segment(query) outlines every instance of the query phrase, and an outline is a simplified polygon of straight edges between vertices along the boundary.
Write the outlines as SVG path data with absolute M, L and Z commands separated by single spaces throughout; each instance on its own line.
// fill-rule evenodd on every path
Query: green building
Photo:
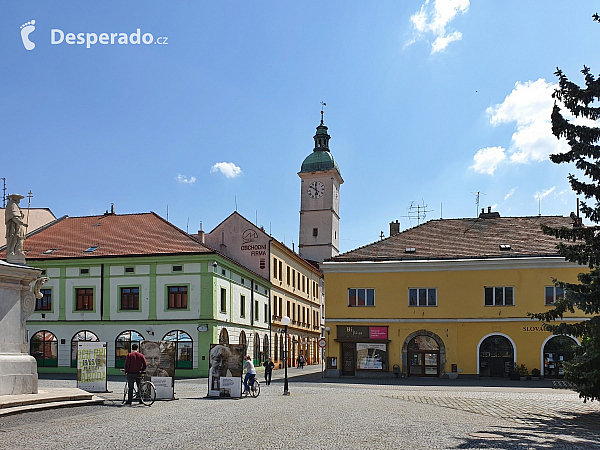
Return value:
M 76 372 L 76 343 L 81 340 L 108 342 L 108 374 L 119 374 L 133 342 L 144 340 L 167 340 L 176 342 L 176 376 L 208 376 L 210 344 L 219 342 L 246 343 L 248 354 L 258 361 L 269 352 L 269 302 L 271 285 L 269 281 L 181 230 L 154 213 L 117 215 L 109 212 L 101 216 L 63 217 L 28 235 L 25 244 L 28 265 L 42 269 L 49 280 L 42 288 L 43 297 L 37 301 L 36 309 L 27 322 L 27 330 L 31 354 L 37 359 L 39 372 Z

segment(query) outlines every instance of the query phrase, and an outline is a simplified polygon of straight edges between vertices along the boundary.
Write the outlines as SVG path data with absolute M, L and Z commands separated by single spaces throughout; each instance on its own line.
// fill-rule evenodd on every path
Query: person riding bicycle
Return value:
M 244 380 L 244 388 L 245 388 L 244 392 L 248 392 L 249 391 L 249 387 L 248 380 L 252 383 L 256 375 L 256 371 L 253 363 L 250 356 L 246 354 L 245 358 L 244 367 L 243 365 L 243 370 L 247 370 Z
M 124 371 L 127 377 L 128 387 L 128 396 L 125 404 L 131 405 L 132 401 L 134 382 L 136 383 L 139 392 L 142 377 L 147 365 L 144 355 L 138 352 L 138 344 L 135 343 L 131 345 L 132 351 L 127 356 L 125 362 Z M 142 403 L 141 398 L 138 403 Z

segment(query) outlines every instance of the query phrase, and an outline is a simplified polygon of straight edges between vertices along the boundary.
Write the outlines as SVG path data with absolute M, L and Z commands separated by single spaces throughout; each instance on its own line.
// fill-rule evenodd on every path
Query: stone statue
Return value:
M 5 212 L 6 238 L 7 245 L 6 250 L 6 258 L 7 262 L 12 263 L 25 264 L 25 255 L 23 251 L 23 243 L 25 238 L 27 225 L 23 220 L 24 216 L 19 206 L 19 201 L 25 197 L 18 194 L 12 194 L 7 197 L 8 199 Z

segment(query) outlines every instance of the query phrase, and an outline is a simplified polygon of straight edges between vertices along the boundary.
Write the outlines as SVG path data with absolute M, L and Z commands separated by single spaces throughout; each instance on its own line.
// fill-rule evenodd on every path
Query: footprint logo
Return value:
M 21 35 L 24 47 L 28 50 L 32 50 L 35 48 L 35 44 L 29 40 L 29 36 L 35 29 L 35 20 L 31 20 L 31 21 L 26 23 L 21 26 Z

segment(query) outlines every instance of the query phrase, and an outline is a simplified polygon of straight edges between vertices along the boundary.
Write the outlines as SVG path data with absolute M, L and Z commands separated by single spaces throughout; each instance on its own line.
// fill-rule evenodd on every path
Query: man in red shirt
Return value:
M 126 404 L 131 405 L 133 394 L 133 383 L 136 382 L 139 393 L 140 387 L 141 379 L 147 366 L 145 356 L 138 352 L 138 344 L 136 343 L 131 345 L 132 351 L 127 356 L 125 362 L 124 371 L 127 377 L 128 387 L 128 396 Z M 140 399 L 138 403 L 142 403 Z

